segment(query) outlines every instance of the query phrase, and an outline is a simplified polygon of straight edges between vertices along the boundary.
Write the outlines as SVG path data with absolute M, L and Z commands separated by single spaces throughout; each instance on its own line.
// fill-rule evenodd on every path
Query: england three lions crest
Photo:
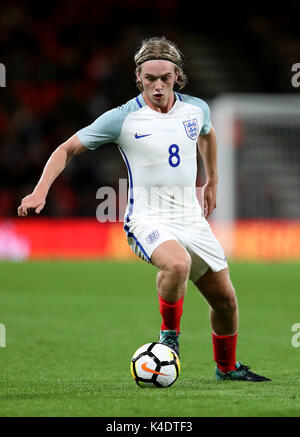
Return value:
M 153 244 L 159 237 L 159 232 L 156 230 L 155 230 L 151 232 L 146 238 L 147 243 L 149 244 Z
M 183 121 L 183 122 L 185 129 L 187 135 L 190 139 L 195 140 L 197 139 L 200 132 L 198 123 L 197 119 L 191 119 L 193 120 Z

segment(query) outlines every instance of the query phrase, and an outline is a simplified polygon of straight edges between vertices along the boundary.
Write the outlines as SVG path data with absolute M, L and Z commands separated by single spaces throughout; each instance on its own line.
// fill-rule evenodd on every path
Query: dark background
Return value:
M 14 216 L 22 198 L 32 191 L 49 156 L 58 145 L 106 111 L 127 101 L 139 93 L 135 84 L 133 57 L 142 40 L 151 36 L 163 35 L 176 42 L 187 58 L 188 87 L 182 92 L 195 95 L 209 102 L 220 94 L 228 92 L 265 93 L 299 93 L 299 89 L 291 86 L 291 66 L 300 61 L 300 2 L 295 0 L 276 4 L 250 1 L 230 2 L 182 2 L 174 0 L 130 1 L 24 1 L 1 2 L 0 23 L 0 62 L 6 66 L 6 88 L 0 88 L 0 217 Z M 108 144 L 93 152 L 88 152 L 73 160 L 51 188 L 43 214 L 54 217 L 73 216 L 94 216 L 97 207 L 96 190 L 105 184 L 117 188 L 119 179 L 127 177 L 126 167 L 115 145 Z

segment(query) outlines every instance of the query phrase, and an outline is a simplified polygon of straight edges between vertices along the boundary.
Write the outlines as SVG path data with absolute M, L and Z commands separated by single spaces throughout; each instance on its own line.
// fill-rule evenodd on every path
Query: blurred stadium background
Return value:
M 16 218 L 16 211 L 21 199 L 32 191 L 50 154 L 62 142 L 105 111 L 124 102 L 138 94 L 135 84 L 133 56 L 142 38 L 161 34 L 175 41 L 186 56 L 189 84 L 184 93 L 195 95 L 209 102 L 213 122 L 218 134 L 220 179 L 217 209 L 210 221 L 231 259 L 272 260 L 300 259 L 300 88 L 292 87 L 292 65 L 300 61 L 300 4 L 295 0 L 269 7 L 261 2 L 244 1 L 218 4 L 204 4 L 197 13 L 193 6 L 176 0 L 154 1 L 150 4 L 134 0 L 95 1 L 89 0 L 72 2 L 67 0 L 46 2 L 12 0 L 1 5 L 0 28 L 1 63 L 6 66 L 6 87 L 0 89 L 0 259 L 79 258 L 98 258 L 125 259 L 134 257 L 127 246 L 121 223 L 99 223 L 96 219 L 96 190 L 103 185 L 118 189 L 119 179 L 127 179 L 126 167 L 115 145 L 106 145 L 96 152 L 87 153 L 73 161 L 51 188 L 42 217 Z M 206 178 L 200 161 L 197 185 L 202 186 Z

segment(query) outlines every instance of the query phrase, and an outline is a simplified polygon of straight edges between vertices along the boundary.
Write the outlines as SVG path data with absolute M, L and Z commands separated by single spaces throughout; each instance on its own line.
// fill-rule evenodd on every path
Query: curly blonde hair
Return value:
M 175 66 L 175 70 L 178 75 L 177 81 L 175 83 L 181 91 L 187 83 L 187 77 L 185 73 L 184 74 L 185 61 L 184 57 L 182 53 L 178 48 L 175 43 L 168 40 L 164 37 L 154 37 L 147 39 L 143 40 L 141 45 L 134 57 L 134 59 L 136 66 L 136 71 L 140 73 L 142 63 L 151 60 L 157 59 L 166 60 L 172 62 Z M 141 82 L 136 78 L 136 83 L 139 90 L 143 92 L 143 86 Z

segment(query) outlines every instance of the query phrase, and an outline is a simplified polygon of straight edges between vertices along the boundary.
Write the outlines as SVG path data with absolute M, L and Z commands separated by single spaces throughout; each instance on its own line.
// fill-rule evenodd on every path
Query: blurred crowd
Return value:
M 89 0 L 73 2 L 68 0 L 56 1 L 13 1 L 1 3 L 0 26 L 1 61 L 6 67 L 6 88 L 0 88 L 0 217 L 14 216 L 21 199 L 32 191 L 48 158 L 55 148 L 78 130 L 90 123 L 105 111 L 123 103 L 138 94 L 135 83 L 133 56 L 137 47 L 143 38 L 155 35 L 164 35 L 175 42 L 184 50 L 185 34 L 196 32 L 212 32 L 224 39 L 226 32 L 244 34 L 248 44 L 258 44 L 253 50 L 258 64 L 257 74 L 261 76 L 261 91 L 274 92 L 289 92 L 282 70 L 288 77 L 290 69 L 285 68 L 294 60 L 300 62 L 300 52 L 297 60 L 295 55 L 299 49 L 299 7 L 297 1 L 291 2 L 288 12 L 274 13 L 273 17 L 266 19 L 259 8 L 247 11 L 252 3 L 245 1 L 239 18 L 224 22 L 222 11 L 218 17 L 210 16 L 209 11 L 197 16 L 192 7 L 175 0 L 155 1 L 148 4 L 136 0 L 122 1 L 101 1 Z M 105 184 L 117 188 L 119 179 L 127 177 L 126 167 L 115 145 L 110 144 L 102 147 L 102 152 L 88 152 L 73 160 L 51 189 L 44 212 L 49 216 L 94 216 L 97 204 L 96 190 Z M 266 66 L 261 63 L 266 52 L 272 59 L 272 63 Z M 202 98 L 213 98 L 205 95 L 204 88 Z M 186 92 L 192 92 L 192 77 L 190 88 Z

